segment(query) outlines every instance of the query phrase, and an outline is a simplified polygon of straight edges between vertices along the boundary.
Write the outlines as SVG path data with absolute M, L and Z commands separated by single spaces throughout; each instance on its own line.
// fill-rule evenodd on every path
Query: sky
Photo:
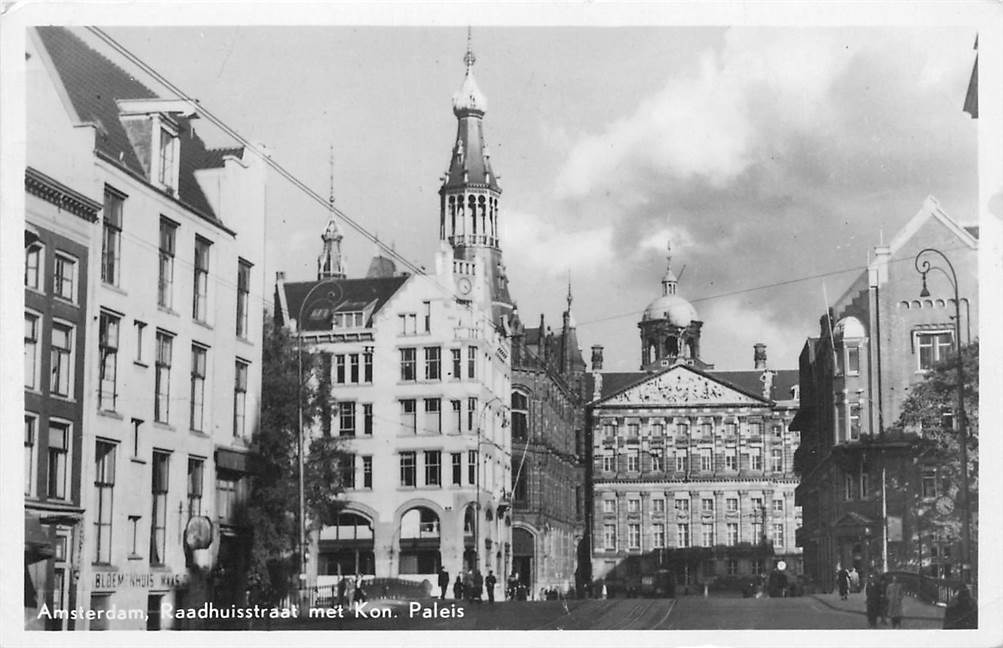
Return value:
M 974 58 L 974 32 L 969 28 L 473 27 L 476 79 L 488 102 L 484 129 L 503 191 L 499 223 L 511 291 L 524 321 L 535 326 L 542 311 L 549 326 L 559 329 L 570 277 L 579 339 L 587 362 L 591 344 L 604 345 L 606 371 L 634 371 L 640 363 L 638 320 L 646 305 L 659 296 L 669 240 L 680 294 L 693 303 L 703 323 L 701 357 L 721 369 L 752 369 L 754 342 L 766 343 L 771 368 L 794 368 L 806 337 L 817 334 L 818 317 L 865 267 L 871 248 L 892 238 L 932 194 L 947 213 L 963 223 L 977 222 L 977 123 L 961 110 Z M 266 145 L 275 159 L 322 195 L 328 195 L 332 146 L 335 205 L 417 264 L 431 268 L 438 239 L 438 179 L 446 169 L 457 128 L 450 101 L 463 79 L 467 29 L 459 27 L 208 27 L 106 28 L 110 34 L 246 137 Z M 290 281 L 313 279 L 328 212 L 273 174 L 267 191 L 270 229 L 265 270 L 269 278 L 281 269 Z M 363 276 L 376 248 L 343 225 L 349 276 Z M 212 145 L 230 144 L 206 123 L 198 131 Z

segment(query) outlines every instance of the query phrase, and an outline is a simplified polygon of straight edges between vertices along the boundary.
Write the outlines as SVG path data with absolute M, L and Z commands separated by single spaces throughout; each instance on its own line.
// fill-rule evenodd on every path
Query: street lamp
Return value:
M 482 431 L 486 414 L 488 409 L 493 403 L 497 402 L 501 403 L 503 408 L 507 407 L 501 397 L 495 395 L 483 405 L 479 418 L 477 432 L 477 441 L 476 454 L 477 458 L 476 481 L 476 512 L 474 524 L 474 551 L 475 569 L 480 572 L 480 537 L 479 532 L 480 528 L 481 508 L 481 475 L 482 459 L 480 453 L 480 448 L 482 444 Z M 499 447 L 494 441 L 486 441 L 486 443 Z M 507 422 L 503 420 L 502 427 L 507 427 Z
M 312 295 L 321 288 L 326 287 L 331 289 L 327 295 L 327 300 L 336 303 L 340 295 L 336 280 L 328 279 L 317 284 L 310 289 L 303 299 L 297 314 L 297 402 L 298 425 L 297 442 L 298 484 L 298 524 L 299 562 L 298 577 L 300 593 L 306 584 L 306 569 L 307 557 L 305 524 L 304 447 L 303 400 L 303 312 Z
M 929 297 L 926 280 L 929 271 L 938 270 L 946 277 L 954 290 L 956 359 L 958 372 L 956 384 L 958 405 L 956 418 L 960 443 L 961 476 L 961 500 L 959 508 L 962 515 L 961 562 L 962 566 L 962 579 L 967 580 L 970 575 L 970 545 L 971 541 L 969 499 L 968 453 L 967 446 L 968 439 L 963 397 L 964 388 L 963 359 L 960 330 L 960 304 L 959 287 L 956 272 L 948 257 L 942 252 L 934 248 L 925 248 L 918 253 L 914 262 L 915 268 L 922 276 L 923 283 L 920 297 Z M 939 256 L 947 266 L 946 270 L 938 265 L 931 265 L 930 261 L 925 259 L 921 261 L 921 257 L 928 253 Z

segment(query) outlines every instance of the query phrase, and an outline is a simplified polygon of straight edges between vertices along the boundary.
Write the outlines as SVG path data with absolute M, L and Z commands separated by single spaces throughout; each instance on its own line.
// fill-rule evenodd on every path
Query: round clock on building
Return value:
M 465 296 L 470 294 L 472 290 L 472 283 L 470 279 L 466 277 L 461 277 L 457 283 L 457 287 L 458 291 L 461 295 Z
M 949 515 L 955 510 L 955 502 L 949 496 L 941 496 L 936 500 L 935 505 L 936 511 L 942 515 Z

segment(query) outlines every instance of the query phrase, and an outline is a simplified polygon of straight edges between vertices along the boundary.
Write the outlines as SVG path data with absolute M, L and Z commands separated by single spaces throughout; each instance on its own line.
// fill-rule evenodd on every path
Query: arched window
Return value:
M 372 523 L 369 519 L 356 513 L 342 512 L 335 519 L 333 524 L 322 529 L 319 537 L 318 556 L 318 575 L 375 574 L 374 547 L 374 539 Z
M 467 569 L 474 569 L 476 565 L 476 543 L 475 539 L 476 533 L 476 505 L 472 503 L 466 507 L 464 514 L 463 542 L 464 548 L 464 558 L 463 562 Z
M 400 524 L 400 555 L 399 574 L 435 574 L 441 566 L 440 550 L 440 523 L 438 515 L 433 511 L 425 507 L 416 507 L 409 510 L 402 516 Z
M 668 336 L 665 340 L 665 355 L 668 356 L 673 356 L 673 357 L 678 355 L 678 339 L 674 336 Z
M 520 391 L 513 391 L 511 397 L 512 440 L 526 440 L 528 432 L 528 396 L 524 393 Z

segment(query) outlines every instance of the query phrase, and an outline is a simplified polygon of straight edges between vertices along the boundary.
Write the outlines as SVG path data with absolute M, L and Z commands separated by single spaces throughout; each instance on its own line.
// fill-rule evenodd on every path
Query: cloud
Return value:
M 564 229 L 538 215 L 514 210 L 505 210 L 504 218 L 499 221 L 502 244 L 505 250 L 507 267 L 517 269 L 518 273 L 527 277 L 565 278 L 568 272 L 578 275 L 591 275 L 595 270 L 613 263 L 612 225 L 588 229 Z

